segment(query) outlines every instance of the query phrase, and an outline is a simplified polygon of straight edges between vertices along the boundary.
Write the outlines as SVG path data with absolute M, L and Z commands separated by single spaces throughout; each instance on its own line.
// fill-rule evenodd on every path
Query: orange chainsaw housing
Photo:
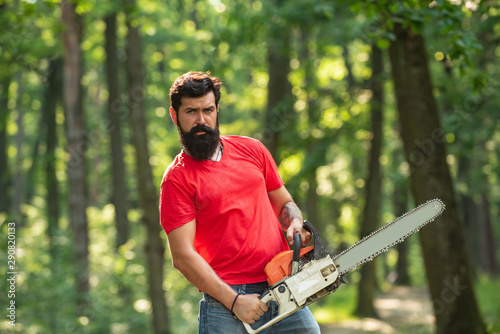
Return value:
M 290 276 L 292 272 L 293 250 L 287 250 L 289 251 L 284 251 L 278 254 L 268 263 L 266 265 L 264 269 L 267 276 L 267 280 L 270 286 L 271 286 L 280 281 L 286 277 Z M 314 246 L 313 245 L 300 249 L 300 256 L 301 257 L 313 250 Z

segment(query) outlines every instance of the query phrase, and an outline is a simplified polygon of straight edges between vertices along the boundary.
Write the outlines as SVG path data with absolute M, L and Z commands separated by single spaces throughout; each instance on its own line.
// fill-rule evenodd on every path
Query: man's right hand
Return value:
M 268 306 L 260 300 L 258 294 L 252 294 L 250 295 L 240 295 L 237 299 L 233 308 L 233 312 L 239 320 L 249 324 L 252 324 L 260 318 L 268 310 Z

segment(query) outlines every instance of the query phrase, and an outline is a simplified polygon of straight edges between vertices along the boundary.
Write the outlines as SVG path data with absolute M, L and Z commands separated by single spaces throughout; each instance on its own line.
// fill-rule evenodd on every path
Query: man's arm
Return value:
M 194 286 L 217 300 L 230 310 L 237 293 L 219 277 L 210 266 L 195 250 L 193 246 L 196 229 L 196 219 L 184 225 L 175 229 L 168 234 L 169 245 L 173 261 L 173 265 Z M 240 320 L 252 324 L 261 317 L 268 308 L 266 304 L 260 301 L 259 295 L 240 295 L 237 299 L 232 311 Z
M 310 242 L 311 234 L 303 228 L 303 218 L 301 213 L 285 186 L 281 187 L 268 193 L 271 204 L 281 226 L 283 231 L 286 231 L 288 243 L 293 246 L 294 242 L 294 237 L 295 233 L 300 233 L 303 245 L 306 245 Z

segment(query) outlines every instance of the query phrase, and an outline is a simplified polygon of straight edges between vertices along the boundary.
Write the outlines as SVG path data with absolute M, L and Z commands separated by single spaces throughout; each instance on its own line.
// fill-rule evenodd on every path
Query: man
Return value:
M 303 227 L 302 215 L 284 186 L 271 155 L 259 141 L 247 137 L 231 136 L 220 136 L 218 118 L 221 81 L 209 73 L 189 72 L 177 78 L 170 90 L 170 115 L 178 130 L 183 150 L 168 167 L 162 180 L 160 200 L 161 223 L 167 234 L 174 267 L 180 271 L 187 280 L 204 293 L 199 312 L 199 333 L 246 333 L 241 321 L 258 326 L 265 324 L 276 312 L 276 304 L 270 303 L 271 307 L 260 301 L 259 296 L 267 287 L 264 267 L 276 254 L 289 249 L 286 240 L 292 245 L 294 233 L 300 233 L 305 245 L 310 242 L 310 234 Z M 272 326 L 266 333 L 319 333 L 319 327 L 309 310 L 305 308 Z

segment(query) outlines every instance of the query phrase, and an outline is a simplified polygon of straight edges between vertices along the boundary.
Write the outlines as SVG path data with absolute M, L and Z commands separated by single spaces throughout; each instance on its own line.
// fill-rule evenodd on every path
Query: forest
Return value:
M 408 326 L 397 333 L 500 333 L 500 163 L 500 0 L 369 1 L 286 0 L 0 0 L 0 271 L 1 333 L 196 333 L 199 292 L 172 267 L 167 238 L 159 222 L 159 187 L 166 168 L 180 151 L 178 132 L 169 115 L 169 88 L 178 76 L 189 71 L 209 71 L 223 81 L 219 115 L 221 135 L 246 135 L 262 141 L 274 157 L 283 180 L 306 219 L 315 225 L 335 255 L 381 226 L 430 199 L 439 198 L 447 205 L 442 215 L 418 233 L 347 276 L 348 283 L 310 307 L 321 326 L 348 319 L 378 318 L 374 301 L 379 294 L 396 286 L 420 287 L 428 292 L 433 314 L 431 326 Z

